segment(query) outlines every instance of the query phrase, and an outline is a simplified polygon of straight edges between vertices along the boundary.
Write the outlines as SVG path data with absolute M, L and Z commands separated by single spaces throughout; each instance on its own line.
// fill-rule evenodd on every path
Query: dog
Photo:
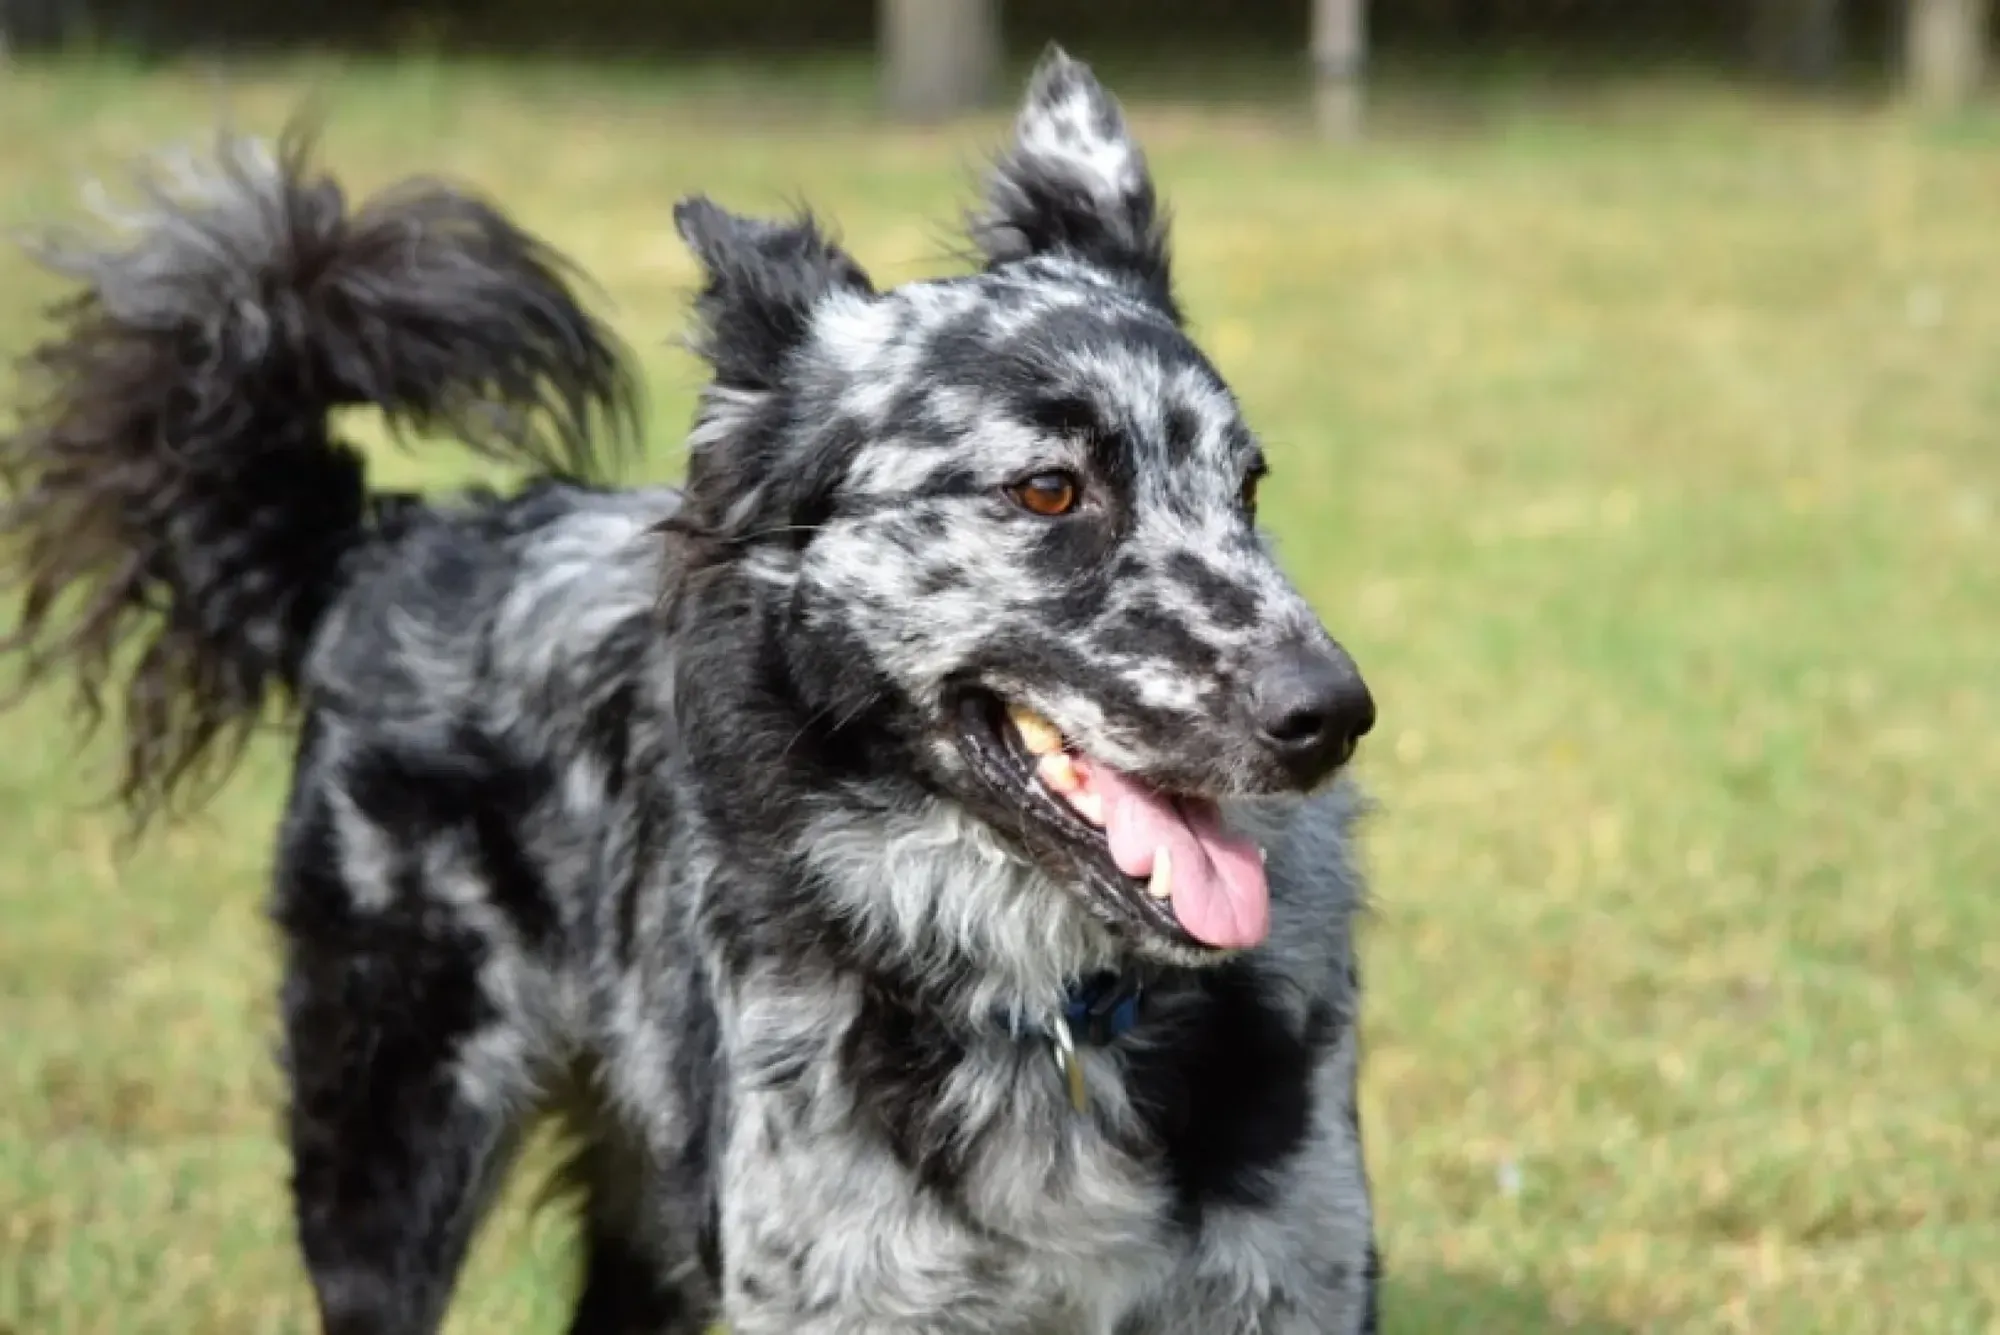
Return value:
M 66 679 L 84 724 L 123 715 L 121 793 L 135 828 L 198 803 L 276 707 L 298 727 L 269 908 L 284 953 L 280 1011 L 295 1232 L 327 1332 L 411 1335 L 440 1327 L 468 1244 L 530 1127 L 560 1117 L 584 1254 L 572 1331 L 594 1335 L 943 1335 L 1324 1335 L 1375 1330 L 1379 1260 L 1357 1108 L 1356 745 L 1375 721 L 1369 686 L 1279 566 L 1255 516 L 1265 461 L 1230 389 L 1185 330 L 1154 181 L 1118 103 L 1084 64 L 1051 47 L 969 217 L 970 271 L 881 291 L 811 215 L 752 220 L 693 195 L 672 216 L 702 270 L 690 342 L 708 366 L 680 487 L 614 487 L 605 464 L 634 440 L 639 392 L 629 352 L 584 303 L 576 269 L 475 192 L 420 179 L 351 207 L 295 126 L 269 147 L 237 138 L 143 176 L 144 198 L 105 229 L 53 233 L 36 255 L 73 285 L 25 363 L 27 395 L 0 452 L 9 494 L 0 525 L 23 612 L 6 647 L 27 685 Z M 334 417 L 361 408 L 535 471 L 521 490 L 431 497 L 373 490 Z

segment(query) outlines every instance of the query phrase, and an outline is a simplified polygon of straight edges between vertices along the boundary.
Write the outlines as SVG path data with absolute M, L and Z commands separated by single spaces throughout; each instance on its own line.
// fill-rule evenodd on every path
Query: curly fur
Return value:
M 34 392 L 0 455 L 11 494 L 0 528 L 25 607 L 10 649 L 30 682 L 72 676 L 87 724 L 123 685 L 127 801 L 141 818 L 226 762 L 270 700 L 294 704 L 301 732 L 273 875 L 296 1230 L 326 1330 L 344 1334 L 436 1331 L 472 1235 L 533 1120 L 557 1115 L 571 1139 L 586 1254 L 573 1331 L 696 1335 L 721 1318 L 739 1335 L 1321 1335 L 1374 1329 L 1377 1263 L 1356 1106 L 1355 793 L 1341 769 L 1374 712 L 1357 672 L 1274 561 L 1250 505 L 1262 457 L 1228 387 L 1182 330 L 1153 181 L 1114 101 L 1082 65 L 1054 52 L 1039 67 L 973 224 L 975 271 L 882 292 L 813 219 L 750 220 L 696 197 L 673 215 L 704 271 L 696 345 L 713 370 L 693 425 L 684 487 L 617 490 L 590 481 L 593 446 L 616 441 L 634 400 L 624 353 L 574 296 L 562 261 L 490 206 L 445 185 L 411 185 L 351 209 L 294 138 L 271 156 L 239 143 L 152 186 L 113 240 L 58 243 L 43 258 L 79 284 L 29 365 Z M 1211 950 L 1112 868 L 1098 836 L 1001 772 L 1001 702 L 1036 709 L 1088 756 L 1162 792 L 1209 800 L 1266 854 L 1272 930 L 1253 950 Z M 327 413 L 357 403 L 545 473 L 512 496 L 376 494 Z M 1144 989 L 1137 1025 L 1080 1050 L 1090 1104 L 1073 1109 L 1045 1042 L 1081 981 L 1102 973 Z M 1039 518 L 1012 501 L 1018 478 L 1054 468 L 1083 480 L 1074 513 Z

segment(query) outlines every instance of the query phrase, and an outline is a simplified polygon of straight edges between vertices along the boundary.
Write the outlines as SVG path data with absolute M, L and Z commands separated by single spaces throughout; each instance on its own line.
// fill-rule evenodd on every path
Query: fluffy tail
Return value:
M 49 311 L 56 329 L 23 363 L 29 399 L 0 443 L 0 578 L 20 592 L 19 620 L 0 648 L 20 666 L 22 687 L 68 675 L 87 732 L 122 684 L 126 750 L 118 796 L 140 825 L 192 777 L 222 778 L 273 695 L 290 696 L 315 627 L 341 585 L 347 554 L 368 539 L 372 509 L 360 454 L 330 434 L 330 409 L 373 405 L 400 427 L 453 433 L 485 455 L 576 476 L 593 471 L 593 442 L 619 439 L 633 420 L 634 380 L 621 344 L 578 303 L 563 259 L 487 203 L 441 184 L 412 181 L 350 210 L 337 184 L 311 167 L 311 136 L 294 128 L 275 148 L 226 137 L 210 161 L 177 160 L 141 179 L 141 207 L 102 213 L 110 238 L 61 237 L 37 247 L 37 261 L 80 285 Z

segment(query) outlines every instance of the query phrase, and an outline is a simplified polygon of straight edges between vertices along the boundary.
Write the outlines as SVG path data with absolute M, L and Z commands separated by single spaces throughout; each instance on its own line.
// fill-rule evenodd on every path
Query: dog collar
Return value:
M 1146 989 L 1142 979 L 1108 972 L 1087 977 L 1069 989 L 1059 1018 L 1077 1045 L 1108 1047 L 1135 1027 L 1139 1020 Z M 1014 1039 L 1036 1038 L 1054 1042 L 1059 1036 L 1012 1008 L 999 1013 L 999 1022 Z
M 1018 1010 L 1003 1011 L 998 1018 L 1002 1026 L 1017 1041 L 1033 1037 L 1047 1042 L 1075 1113 L 1084 1114 L 1089 1108 L 1084 1069 L 1077 1051 L 1078 1043 L 1104 1048 L 1137 1026 L 1145 993 L 1143 984 L 1138 978 L 1103 972 L 1085 979 L 1069 990 L 1062 1008 L 1048 1028 L 1032 1022 Z

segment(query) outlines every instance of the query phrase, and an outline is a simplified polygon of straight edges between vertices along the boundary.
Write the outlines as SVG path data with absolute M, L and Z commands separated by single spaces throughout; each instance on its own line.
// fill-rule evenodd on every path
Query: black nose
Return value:
M 1372 730 L 1376 707 L 1353 659 L 1335 644 L 1289 645 L 1261 666 L 1250 683 L 1250 716 L 1266 741 L 1304 784 L 1316 783 L 1349 758 L 1358 739 Z

